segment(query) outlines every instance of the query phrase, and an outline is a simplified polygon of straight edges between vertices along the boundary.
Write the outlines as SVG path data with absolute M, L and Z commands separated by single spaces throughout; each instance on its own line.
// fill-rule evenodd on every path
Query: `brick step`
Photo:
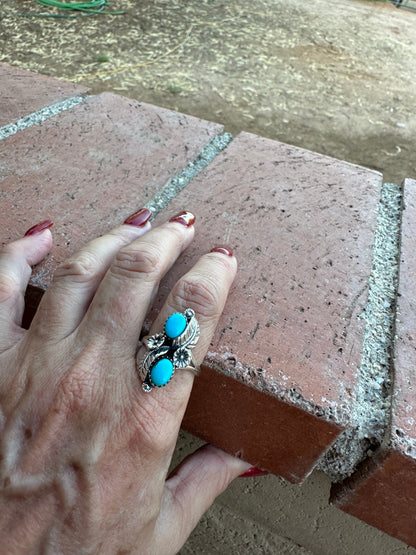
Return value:
M 189 249 L 183 263 L 171 272 L 160 288 L 160 303 L 181 273 L 214 244 L 231 242 L 239 261 L 239 273 L 205 363 L 206 370 L 195 384 L 184 422 L 187 430 L 232 452 L 239 452 L 248 460 L 294 482 L 299 482 L 309 474 L 339 434 L 348 427 L 357 368 L 360 362 L 364 323 L 359 317 L 366 303 L 381 177 L 378 173 L 273 141 L 242 132 L 168 207 L 173 212 L 183 206 L 199 215 L 197 238 Z
M 400 270 L 395 329 L 396 337 L 394 348 L 394 387 L 390 431 L 382 447 L 375 457 L 366 462 L 362 469 L 347 483 L 333 489 L 333 502 L 340 508 L 416 548 L 416 528 L 415 524 L 416 500 L 416 311 L 416 260 L 415 256 L 416 240 L 416 180 L 406 179 L 404 183 L 404 206 L 401 237 Z
M 400 339 L 396 344 L 396 388 L 392 394 L 389 355 L 391 350 L 397 264 L 394 243 L 400 219 L 399 187 L 383 184 L 380 173 L 243 132 L 232 141 L 219 125 L 111 94 L 85 97 L 87 90 L 0 64 L 0 80 L 12 94 L 6 95 L 0 156 L 0 174 L 3 221 L 1 242 L 20 237 L 29 226 L 48 217 L 54 221 L 54 247 L 46 260 L 35 268 L 28 291 L 28 323 L 58 264 L 90 239 L 112 228 L 141 206 L 149 205 L 157 215 L 156 223 L 185 208 L 197 214 L 197 239 L 163 281 L 155 305 L 155 311 L 177 278 L 215 244 L 230 243 L 239 259 L 240 271 L 190 400 L 183 427 L 196 435 L 298 484 L 318 465 L 338 482 L 353 474 L 352 480 L 334 488 L 334 501 L 343 509 L 416 547 L 416 536 L 409 517 L 416 509 L 413 441 L 416 433 L 411 392 L 413 377 L 413 308 L 402 303 L 415 297 L 410 264 L 401 268 L 400 322 L 395 325 Z M 402 470 L 407 493 L 400 519 L 389 528 L 375 499 L 369 504 L 368 490 L 383 491 L 385 507 L 401 499 L 395 484 Z M 404 226 L 403 253 L 411 252 L 412 206 L 411 196 Z M 372 467 L 355 473 L 355 466 L 370 453 Z M 78 100 L 48 112 L 48 103 L 68 102 L 75 96 Z M 394 402 L 392 442 L 389 436 L 391 396 Z M 406 182 L 409 192 L 415 184 Z
M 169 181 L 198 156 L 201 150 L 222 132 L 222 126 L 106 93 L 103 93 L 55 116 L 4 139 L 0 155 L 3 211 L 7 216 L 2 232 L 2 241 L 8 240 L 21 234 L 35 222 L 48 218 L 54 221 L 54 247 L 45 261 L 37 266 L 31 278 L 29 293 L 38 301 L 39 295 L 47 286 L 57 265 L 91 238 L 101 234 L 123 221 L 127 216 L 153 199 L 162 185 Z
M 25 117 L 40 111 L 53 105 L 64 102 L 74 97 L 81 97 L 86 95 L 89 90 L 85 87 L 81 86 L 23 70 L 0 62 L 0 84 L 1 98 L 0 127 L 5 126 Z

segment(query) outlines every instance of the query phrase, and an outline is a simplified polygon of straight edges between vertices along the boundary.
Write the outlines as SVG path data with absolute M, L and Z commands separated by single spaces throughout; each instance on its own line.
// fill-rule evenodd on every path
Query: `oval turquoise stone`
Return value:
M 169 382 L 172 376 L 173 372 L 173 365 L 171 361 L 167 359 L 160 359 L 153 367 L 150 373 L 150 378 L 154 385 L 158 386 L 162 386 Z
M 184 331 L 186 327 L 187 321 L 184 315 L 180 313 L 175 313 L 170 316 L 167 321 L 165 325 L 165 333 L 169 338 L 173 339 L 181 335 Z

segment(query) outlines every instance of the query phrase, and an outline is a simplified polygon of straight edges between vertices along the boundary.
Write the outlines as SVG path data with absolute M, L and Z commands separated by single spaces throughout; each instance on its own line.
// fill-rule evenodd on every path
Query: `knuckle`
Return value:
M 219 286 L 212 280 L 204 276 L 196 275 L 186 277 L 179 281 L 172 293 L 174 303 L 180 306 L 185 306 L 193 309 L 199 315 L 209 318 L 213 318 L 217 317 L 220 310 L 218 300 L 220 296 Z
M 163 271 L 162 262 L 160 254 L 154 247 L 149 245 L 145 246 L 141 246 L 140 249 L 124 248 L 119 251 L 115 259 L 111 268 L 111 271 L 114 275 L 128 277 L 142 276 L 157 277 L 161 275 Z
M 95 277 L 98 264 L 94 257 L 90 254 L 84 254 L 75 258 L 71 258 L 59 265 L 54 274 L 54 279 L 70 278 L 73 281 L 82 283 L 91 281 Z

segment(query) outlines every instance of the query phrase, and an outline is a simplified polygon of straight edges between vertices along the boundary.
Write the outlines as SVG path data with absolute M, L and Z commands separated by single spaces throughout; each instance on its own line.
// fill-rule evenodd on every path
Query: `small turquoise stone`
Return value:
M 172 339 L 176 338 L 181 335 L 184 331 L 186 327 L 187 321 L 184 315 L 180 313 L 175 313 L 170 316 L 167 321 L 165 325 L 165 332 L 168 337 Z
M 173 372 L 173 365 L 171 361 L 167 359 L 160 359 L 154 366 L 151 371 L 150 376 L 152 383 L 157 386 L 162 386 L 168 383 L 172 376 Z

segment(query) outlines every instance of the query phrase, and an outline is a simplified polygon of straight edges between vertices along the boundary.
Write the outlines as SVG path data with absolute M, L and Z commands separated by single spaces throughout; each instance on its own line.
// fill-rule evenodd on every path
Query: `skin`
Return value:
M 178 552 L 204 512 L 235 477 L 246 471 L 250 465 L 211 446 L 205 446 L 189 457 L 168 477 L 168 470 L 181 422 L 191 390 L 194 377 L 190 371 L 177 371 L 167 386 L 148 393 L 142 391 L 134 363 L 143 321 L 160 280 L 192 240 L 195 228 L 168 221 L 157 228 L 123 225 L 91 242 L 57 269 L 52 283 L 44 295 L 29 330 L 21 329 L 25 293 L 32 266 L 44 258 L 52 246 L 52 236 L 49 229 L 6 245 L 0 255 L 0 553 L 16 554 L 173 554 Z M 209 345 L 237 269 L 236 259 L 221 253 L 210 253 L 202 256 L 193 269 L 176 284 L 151 329 L 151 334 L 160 331 L 169 315 L 189 307 L 195 311 L 201 330 L 201 337 L 193 352 L 197 363 L 201 363 Z

